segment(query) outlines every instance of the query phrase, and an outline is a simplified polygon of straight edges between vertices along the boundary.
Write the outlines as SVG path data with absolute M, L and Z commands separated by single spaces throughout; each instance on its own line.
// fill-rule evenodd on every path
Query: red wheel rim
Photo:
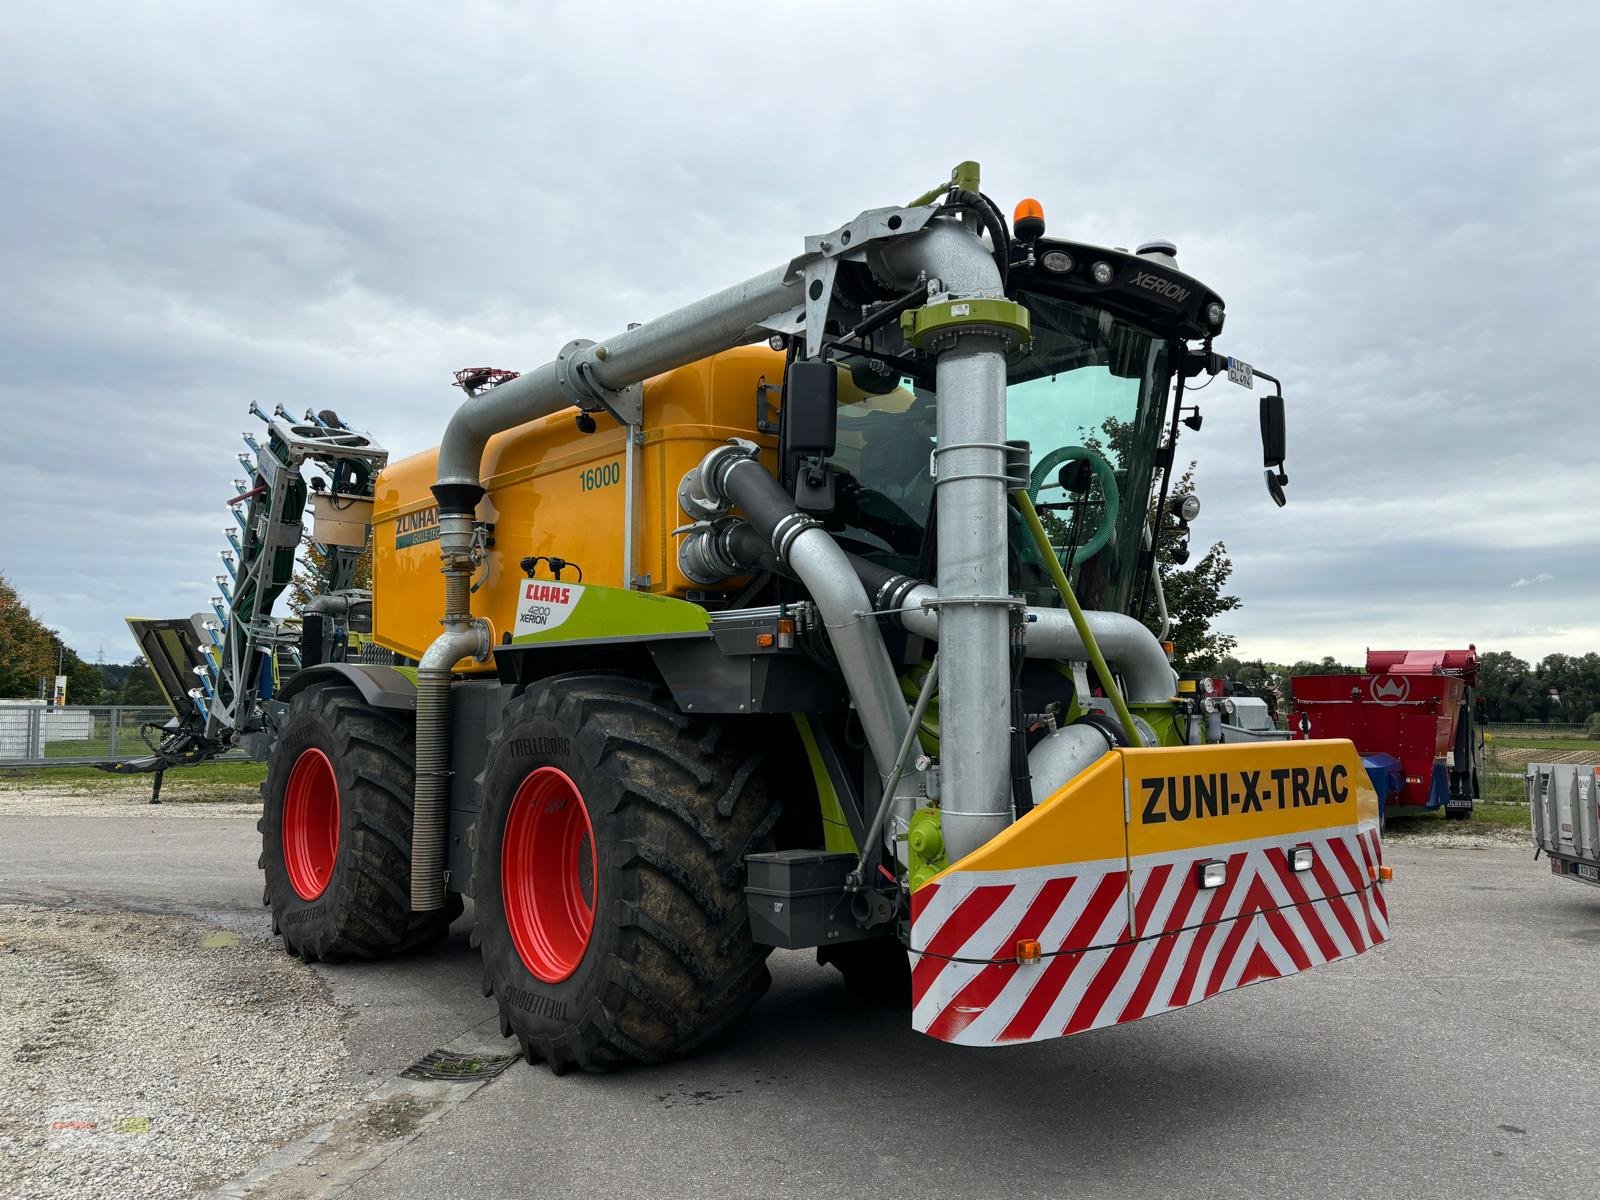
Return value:
M 535 769 L 523 781 L 512 801 L 502 847 L 502 900 L 512 941 L 525 966 L 542 982 L 557 983 L 571 976 L 581 961 L 591 940 L 598 887 L 592 824 L 578 788 L 563 771 L 549 766 Z
M 291 886 L 300 899 L 314 901 L 324 893 L 331 878 L 338 850 L 340 809 L 337 782 L 330 760 L 320 749 L 308 748 L 296 760 L 286 785 L 283 813 L 282 841 L 284 861 Z

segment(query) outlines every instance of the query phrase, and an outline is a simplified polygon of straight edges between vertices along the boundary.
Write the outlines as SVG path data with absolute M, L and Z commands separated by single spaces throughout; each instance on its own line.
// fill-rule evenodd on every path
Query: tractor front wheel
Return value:
M 760 754 L 740 740 L 735 724 L 689 720 L 656 686 L 612 675 L 568 675 L 539 683 L 507 705 L 480 778 L 473 893 L 486 991 L 497 999 L 503 1034 L 517 1037 L 528 1061 L 544 1060 L 557 1075 L 574 1068 L 603 1072 L 633 1061 L 655 1062 L 691 1052 L 743 1015 L 768 987 L 767 948 L 752 941 L 744 893 L 746 854 L 768 848 L 779 811 L 760 779 Z

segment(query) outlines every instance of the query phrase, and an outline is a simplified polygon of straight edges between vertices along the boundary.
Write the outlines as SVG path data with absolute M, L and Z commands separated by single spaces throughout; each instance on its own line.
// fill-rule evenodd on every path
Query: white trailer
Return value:
M 1537 849 L 1549 858 L 1552 873 L 1600 886 L 1600 788 L 1600 764 L 1545 764 L 1533 763 L 1525 768 L 1532 831 Z

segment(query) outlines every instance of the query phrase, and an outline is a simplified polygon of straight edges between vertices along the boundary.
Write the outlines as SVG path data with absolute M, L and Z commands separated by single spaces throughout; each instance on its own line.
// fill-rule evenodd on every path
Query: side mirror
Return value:
M 1281 393 L 1262 396 L 1259 402 L 1259 415 L 1265 479 L 1268 492 L 1275 505 L 1282 508 L 1286 503 L 1286 497 L 1283 489 L 1289 478 L 1282 468 L 1286 453 L 1286 418 L 1284 401 Z
M 1260 424 L 1264 467 L 1273 468 L 1281 467 L 1286 455 L 1286 417 L 1282 394 L 1262 395 L 1259 402 Z
M 1276 506 L 1283 507 L 1286 503 L 1286 497 L 1281 479 L 1286 477 L 1269 469 L 1264 472 L 1266 486 L 1270 497 Z

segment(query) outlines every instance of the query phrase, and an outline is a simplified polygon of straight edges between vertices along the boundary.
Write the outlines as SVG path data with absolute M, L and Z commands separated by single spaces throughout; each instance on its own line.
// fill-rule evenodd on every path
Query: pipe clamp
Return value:
M 965 333 L 989 332 L 1004 337 L 1009 348 L 1031 340 L 1031 317 L 1025 306 L 1004 298 L 972 297 L 946 300 L 909 310 L 901 315 L 901 330 L 907 342 L 920 350 L 928 350 L 948 337 Z
M 586 412 L 606 411 L 622 425 L 637 426 L 642 422 L 642 385 L 637 383 L 616 391 L 604 387 L 593 376 L 593 363 L 605 359 L 605 348 L 588 339 L 579 338 L 569 342 L 558 353 L 554 363 L 557 383 L 564 397 L 574 405 Z

